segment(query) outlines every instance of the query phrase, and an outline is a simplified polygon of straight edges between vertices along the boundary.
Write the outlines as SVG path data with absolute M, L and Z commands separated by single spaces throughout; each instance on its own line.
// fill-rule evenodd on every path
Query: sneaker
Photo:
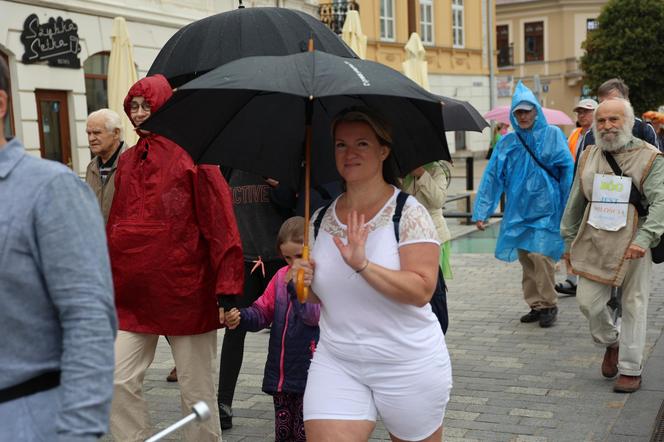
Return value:
M 552 326 L 555 322 L 557 318 L 558 308 L 556 307 L 553 307 L 540 310 L 539 323 L 540 327 L 546 328 Z
M 220 425 L 222 430 L 226 430 L 232 428 L 233 424 L 232 423 L 232 416 L 233 418 L 232 408 L 228 405 L 220 403 L 218 405 L 219 409 Z
M 607 346 L 605 353 L 602 364 L 601 369 L 602 375 L 607 378 L 611 378 L 615 377 L 618 373 L 619 346 Z
M 614 391 L 622 393 L 631 393 L 636 391 L 640 389 L 641 383 L 641 376 L 634 376 L 624 375 L 620 374 L 614 385 Z
M 176 367 L 174 367 L 166 378 L 167 382 L 178 382 L 177 373 Z
M 564 281 L 556 284 L 554 288 L 558 293 L 565 294 L 571 296 L 576 296 L 577 285 L 572 281 L 567 279 Z
M 539 310 L 531 309 L 531 311 L 525 315 L 524 315 L 520 318 L 520 322 L 524 323 L 528 323 L 537 322 L 540 318 L 540 314 L 541 312 Z

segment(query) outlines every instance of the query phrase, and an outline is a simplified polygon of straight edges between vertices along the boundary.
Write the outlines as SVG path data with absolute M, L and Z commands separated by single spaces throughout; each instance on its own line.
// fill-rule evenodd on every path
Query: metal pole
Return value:
M 471 156 L 466 156 L 466 191 L 470 191 L 474 190 L 474 158 Z
M 155 442 L 160 440 L 164 437 L 173 432 L 186 425 L 192 421 L 197 420 L 200 422 L 210 419 L 211 415 L 209 408 L 205 402 L 199 401 L 192 408 L 192 413 L 175 423 L 153 436 L 146 440 L 146 442 Z
M 466 183 L 467 191 L 471 191 L 474 190 L 474 156 L 466 156 Z M 466 199 L 466 212 L 471 214 L 471 199 L 469 195 Z M 466 217 L 466 223 L 469 224 L 473 223 L 471 217 Z

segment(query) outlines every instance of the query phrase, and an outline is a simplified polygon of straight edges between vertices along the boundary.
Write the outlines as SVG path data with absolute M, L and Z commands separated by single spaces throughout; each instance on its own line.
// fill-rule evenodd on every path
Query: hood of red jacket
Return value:
M 130 105 L 132 98 L 142 96 L 150 104 L 152 113 L 156 112 L 173 94 L 172 89 L 166 78 L 162 74 L 146 77 L 136 82 L 130 89 L 124 101 L 124 109 L 131 122 Z

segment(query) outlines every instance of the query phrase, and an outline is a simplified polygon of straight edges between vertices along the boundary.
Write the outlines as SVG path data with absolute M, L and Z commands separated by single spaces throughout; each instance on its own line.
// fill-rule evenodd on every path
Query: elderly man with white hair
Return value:
M 565 259 L 568 269 L 579 275 L 577 294 L 580 309 L 589 321 L 591 335 L 596 343 L 606 348 L 601 370 L 603 376 L 610 378 L 619 375 L 614 384 L 614 392 L 633 392 L 640 388 L 646 332 L 647 311 L 652 263 L 650 247 L 657 246 L 664 229 L 664 159 L 658 149 L 644 141 L 633 136 L 634 112 L 628 101 L 616 98 L 602 102 L 595 111 L 593 128 L 596 144 L 587 148 L 580 157 L 578 168 L 561 224 L 561 233 L 565 241 Z M 620 328 L 613 322 L 607 302 L 611 295 L 611 288 L 621 286 L 623 290 L 622 300 L 623 314 Z
M 120 116 L 112 110 L 104 108 L 91 113 L 88 117 L 86 128 L 89 146 L 94 156 L 87 167 L 85 180 L 94 191 L 99 203 L 105 223 L 107 221 L 115 190 L 114 177 L 119 155 L 125 150 Z

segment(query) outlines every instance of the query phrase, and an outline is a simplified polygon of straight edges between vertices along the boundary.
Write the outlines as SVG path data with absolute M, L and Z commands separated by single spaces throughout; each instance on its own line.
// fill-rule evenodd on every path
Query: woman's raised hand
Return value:
M 339 250 L 343 259 L 353 270 L 357 271 L 366 265 L 366 258 L 365 247 L 368 234 L 368 229 L 365 225 L 365 220 L 364 215 L 358 215 L 357 211 L 353 210 L 348 214 L 347 225 L 347 242 L 345 245 L 340 237 L 334 237 L 334 242 Z

